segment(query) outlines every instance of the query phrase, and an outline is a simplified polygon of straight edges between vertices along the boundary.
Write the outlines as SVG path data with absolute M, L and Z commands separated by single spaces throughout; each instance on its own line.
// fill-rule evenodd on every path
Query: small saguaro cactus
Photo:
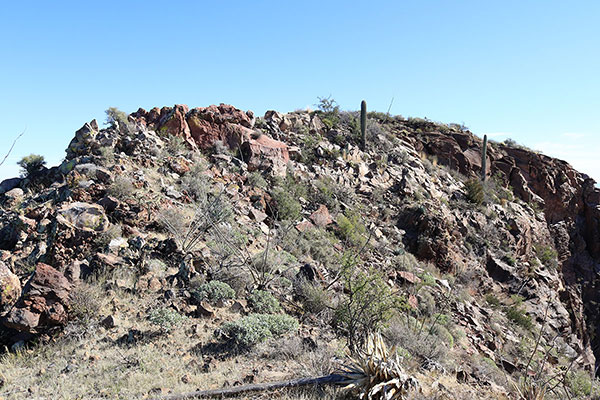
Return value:
M 484 135 L 482 150 L 482 155 L 481 162 L 482 166 L 481 177 L 482 181 L 486 181 L 486 172 L 487 152 L 487 135 Z
M 360 124 L 362 145 L 362 149 L 365 150 L 366 146 L 366 136 L 367 114 L 367 105 L 365 100 L 362 100 L 361 105 L 361 111 Z

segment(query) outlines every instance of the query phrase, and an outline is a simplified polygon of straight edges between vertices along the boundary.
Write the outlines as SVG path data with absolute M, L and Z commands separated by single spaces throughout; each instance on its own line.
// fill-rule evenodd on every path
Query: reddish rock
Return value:
M 288 147 L 285 143 L 272 139 L 265 135 L 259 135 L 258 137 L 252 138 L 248 141 L 242 144 L 241 149 L 244 161 L 247 163 L 250 171 L 257 170 L 269 170 L 275 175 L 283 176 L 286 172 L 287 163 L 289 162 L 289 156 Z
M 189 139 L 190 130 L 186 120 L 186 115 L 189 110 L 187 105 L 175 105 L 172 109 L 171 107 L 167 113 L 163 113 L 161 109 L 161 117 L 158 130 L 160 133 L 183 137 L 185 139 Z
M 254 121 L 252 112 L 245 112 L 229 105 L 222 104 L 218 106 L 214 105 L 202 108 L 196 108 L 190 111 L 187 116 L 187 120 L 192 138 L 201 149 L 208 149 L 214 146 L 215 142 L 220 141 L 227 145 L 231 150 L 237 150 L 242 143 L 250 138 Z
M 320 205 L 316 211 L 310 215 L 310 219 L 316 226 L 320 227 L 324 227 L 332 223 L 333 221 L 329 212 L 329 211 L 325 205 Z
M 397 275 L 400 279 L 411 284 L 417 284 L 421 282 L 421 279 L 414 274 L 410 272 L 406 271 L 399 271 Z
M 300 232 L 304 232 L 309 229 L 314 227 L 314 226 L 310 221 L 306 220 L 299 223 L 295 226 L 298 231 Z
M 49 265 L 38 263 L 33 275 L 24 287 L 22 296 L 3 321 L 5 326 L 21 331 L 32 333 L 54 326 L 63 325 L 67 322 L 67 313 L 69 305 L 69 293 L 72 286 L 64 275 Z

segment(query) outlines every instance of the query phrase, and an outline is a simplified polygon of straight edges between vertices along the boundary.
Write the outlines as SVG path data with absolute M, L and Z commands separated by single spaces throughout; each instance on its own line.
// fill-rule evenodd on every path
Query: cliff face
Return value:
M 534 203 L 543 211 L 546 223 L 557 251 L 564 291 L 560 291 L 561 297 L 569 309 L 573 327 L 585 350 L 587 362 L 593 363 L 594 355 L 600 359 L 599 315 L 600 311 L 597 306 L 600 295 L 598 291 L 598 274 L 600 270 L 600 190 L 595 185 L 595 181 L 586 175 L 575 170 L 566 162 L 523 148 L 511 147 L 501 144 L 490 144 L 488 148 L 489 167 L 486 175 L 498 178 L 504 185 L 512 187 L 514 194 L 525 202 Z M 436 130 L 433 123 L 429 131 L 421 135 L 416 141 L 418 146 L 428 153 L 437 157 L 440 163 L 468 175 L 475 175 L 481 171 L 481 141 L 468 133 L 457 133 L 445 134 Z
M 454 374 L 459 383 L 487 385 L 494 373 L 489 364 L 517 377 L 530 375 L 528 359 L 539 333 L 547 354 L 533 357 L 546 375 L 559 374 L 570 364 L 591 371 L 600 357 L 600 323 L 598 275 L 600 268 L 600 193 L 593 180 L 561 161 L 525 149 L 496 143 L 488 143 L 487 180 L 480 188 L 480 200 L 471 195 L 469 187 L 481 174 L 481 140 L 460 127 L 370 113 L 366 149 L 360 147 L 359 113 L 330 111 L 281 113 L 271 110 L 262 117 L 225 104 L 191 109 L 184 105 L 140 110 L 102 130 L 94 120 L 77 130 L 62 165 L 0 183 L 0 344 L 11 345 L 53 333 L 69 335 L 71 323 L 77 323 L 77 293 L 100 275 L 106 278 L 100 290 L 111 302 L 109 329 L 97 342 L 113 340 L 116 334 L 134 341 L 138 324 L 147 324 L 147 308 L 133 310 L 115 297 L 119 290 L 159 303 L 188 317 L 193 332 L 212 330 L 201 340 L 212 343 L 223 323 L 250 313 L 247 297 L 259 288 L 275 292 L 285 312 L 302 321 L 295 338 L 314 347 L 328 348 L 331 338 L 348 341 L 348 332 L 340 329 L 337 318 L 351 291 L 343 279 L 345 272 L 381 275 L 387 289 L 407 302 L 403 312 L 377 328 L 385 330 L 386 338 L 405 349 L 414 362 Z M 186 255 L 177 237 L 190 228 L 185 223 L 210 198 L 233 215 L 222 228 L 231 235 L 205 233 L 195 241 L 198 248 Z M 236 288 L 236 303 L 221 302 L 216 306 L 194 298 L 192 282 L 223 281 Z M 255 258 L 272 247 L 277 257 L 268 270 L 257 267 Z M 323 307 L 307 302 L 306 281 Z M 489 393 L 468 387 L 471 398 L 489 398 Z M 243 252 L 231 250 L 232 242 L 246 244 Z M 166 216 L 167 212 L 182 214 L 176 222 Z

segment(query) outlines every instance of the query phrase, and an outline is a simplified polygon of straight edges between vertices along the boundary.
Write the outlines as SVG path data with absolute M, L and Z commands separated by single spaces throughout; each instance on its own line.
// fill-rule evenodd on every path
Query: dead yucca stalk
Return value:
M 513 386 L 517 393 L 519 400 L 544 400 L 547 392 L 548 392 L 548 387 L 547 383 L 538 383 L 528 379 L 522 379 L 517 383 L 513 383 Z
M 355 390 L 359 392 L 358 398 L 366 400 L 403 400 L 409 391 L 418 387 L 417 380 L 403 372 L 395 348 L 388 350 L 380 334 L 370 334 L 367 340 L 365 350 L 358 353 L 340 372 L 326 376 L 296 379 L 287 381 L 247 385 L 230 388 L 192 392 L 183 394 L 165 396 L 156 398 L 162 400 L 179 400 L 195 398 L 206 398 L 232 396 L 237 396 L 253 392 L 269 391 L 304 386 L 337 385 L 343 385 L 344 389 Z
M 394 347 L 389 350 L 380 334 L 370 334 L 367 340 L 366 349 L 353 357 L 351 361 L 340 374 L 345 378 L 340 383 L 347 389 L 359 391 L 359 399 L 372 400 L 402 400 L 409 391 L 418 387 L 418 380 L 404 373 L 401 367 L 399 358 Z

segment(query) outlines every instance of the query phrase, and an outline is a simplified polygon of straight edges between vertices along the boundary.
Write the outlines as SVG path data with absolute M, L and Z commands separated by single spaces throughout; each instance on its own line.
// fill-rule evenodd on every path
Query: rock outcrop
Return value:
M 72 286 L 65 276 L 49 265 L 38 263 L 33 275 L 23 288 L 23 295 L 6 316 L 3 322 L 5 326 L 23 332 L 34 333 L 42 329 L 65 324 L 67 320 L 67 314 L 69 306 L 69 293 Z

